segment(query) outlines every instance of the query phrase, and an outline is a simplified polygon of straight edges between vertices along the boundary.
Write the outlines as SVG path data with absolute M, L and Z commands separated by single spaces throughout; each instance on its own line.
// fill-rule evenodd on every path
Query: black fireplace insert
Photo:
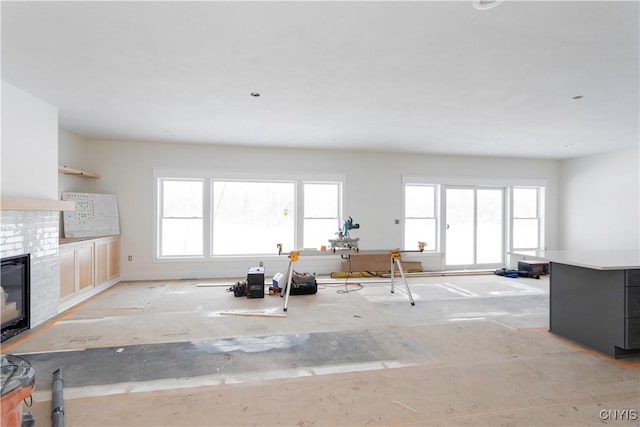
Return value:
M 1 340 L 2 342 L 30 328 L 30 254 L 21 255 L 3 258 L 1 261 L 0 280 L 1 333 Z

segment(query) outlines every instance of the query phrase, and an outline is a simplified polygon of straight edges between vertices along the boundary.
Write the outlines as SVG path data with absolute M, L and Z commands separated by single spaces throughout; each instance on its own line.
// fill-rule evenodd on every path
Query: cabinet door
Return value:
M 626 318 L 640 318 L 640 287 L 626 287 Z
M 109 273 L 108 278 L 112 279 L 120 276 L 120 243 L 119 239 L 114 239 L 109 242 Z
M 93 263 L 93 244 L 82 246 L 77 248 L 78 270 L 78 280 L 79 290 L 94 286 Z
M 626 329 L 625 333 L 626 337 L 625 343 L 626 345 L 624 348 L 628 350 L 633 349 L 640 349 L 640 318 L 632 318 L 630 319 L 626 319 Z
M 108 256 L 109 242 L 98 242 L 95 244 L 96 252 L 96 283 L 100 284 L 106 281 L 108 277 Z
M 631 270 L 627 270 L 626 273 L 626 286 L 631 287 L 640 287 L 640 269 L 633 269 Z
M 64 298 L 75 293 L 76 290 L 75 283 L 76 272 L 75 267 L 75 250 L 60 250 L 59 256 L 60 268 L 60 298 Z
M 104 240 L 95 243 L 96 253 L 96 283 L 99 284 L 112 279 L 119 277 L 120 273 L 120 246 L 119 239 L 113 238 L 114 239 Z

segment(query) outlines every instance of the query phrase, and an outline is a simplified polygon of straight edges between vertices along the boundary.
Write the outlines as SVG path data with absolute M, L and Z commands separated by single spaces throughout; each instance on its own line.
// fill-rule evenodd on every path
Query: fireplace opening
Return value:
M 4 258 L 1 259 L 0 280 L 1 333 L 1 342 L 2 342 L 30 328 L 30 254 L 21 255 Z

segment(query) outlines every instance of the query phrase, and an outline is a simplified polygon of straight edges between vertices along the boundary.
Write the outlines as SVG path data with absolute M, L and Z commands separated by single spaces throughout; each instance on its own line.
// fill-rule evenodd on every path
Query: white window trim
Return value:
M 296 216 L 295 220 L 294 241 L 297 248 L 284 248 L 285 252 L 302 248 L 302 236 L 298 234 L 303 228 L 304 216 L 299 214 L 304 183 L 340 183 L 340 215 L 344 215 L 344 210 L 345 203 L 344 196 L 347 183 L 347 175 L 334 173 L 307 173 L 260 171 L 253 172 L 225 170 L 199 170 L 168 168 L 153 168 L 153 174 L 154 196 L 153 221 L 154 238 L 153 255 L 154 262 L 208 262 L 218 259 L 240 259 L 253 258 L 257 255 L 264 258 L 271 257 L 278 257 L 277 251 L 274 247 L 274 254 L 212 255 L 212 235 L 211 212 L 212 208 L 211 191 L 211 182 L 214 180 L 280 182 L 294 182 L 296 185 L 294 207 Z M 203 179 L 205 183 L 203 206 L 206 212 L 203 212 L 205 232 L 203 243 L 204 247 L 204 256 L 179 256 L 159 257 L 160 217 L 158 210 L 160 199 L 160 188 L 158 184 L 160 179 Z
M 155 227 L 154 240 L 155 244 L 154 249 L 155 255 L 155 259 L 202 259 L 206 256 L 204 253 L 208 243 L 208 238 L 206 234 L 203 237 L 203 255 L 161 255 L 160 241 L 162 236 L 160 223 L 162 218 L 164 218 L 159 210 L 161 201 L 160 188 L 158 184 L 162 181 L 195 181 L 203 183 L 203 211 L 202 213 L 203 229 L 206 229 L 209 220 L 206 214 L 206 203 L 210 203 L 208 201 L 209 195 L 207 194 L 209 183 L 206 179 L 198 177 L 159 177 L 154 179 L 155 193 L 155 202 L 154 206 Z
M 541 249 L 546 249 L 546 219 L 548 214 L 547 210 L 546 199 L 548 192 L 548 180 L 544 179 L 518 178 L 500 178 L 447 176 L 409 175 L 403 175 L 401 184 L 402 200 L 401 214 L 403 219 L 401 227 L 402 237 L 404 246 L 404 210 L 405 200 L 404 187 L 408 184 L 430 184 L 437 185 L 436 201 L 437 205 L 437 222 L 441 225 L 437 232 L 437 253 L 442 251 L 442 241 L 444 208 L 442 201 L 442 187 L 449 186 L 501 187 L 505 189 L 506 202 L 504 207 L 508 210 L 505 213 L 508 224 L 504 238 L 506 255 L 512 251 L 512 231 L 513 227 L 512 202 L 512 191 L 514 187 L 534 187 L 539 189 L 539 202 L 538 206 L 540 223 L 539 228 L 539 244 Z
M 413 185 L 434 186 L 434 216 L 436 229 L 435 230 L 435 234 L 436 240 L 434 249 L 424 250 L 424 253 L 436 253 L 441 252 L 441 239 L 440 232 L 441 214 L 440 209 L 441 199 L 441 185 L 430 182 L 419 182 L 410 181 L 406 182 L 403 182 L 402 187 L 402 207 L 401 205 L 402 215 L 401 229 L 402 243 L 403 247 L 408 247 L 406 242 L 404 241 L 405 237 L 406 213 L 406 194 L 405 190 L 407 185 Z
M 508 213 L 509 217 L 509 222 L 508 251 L 511 252 L 515 250 L 533 250 L 535 249 L 542 250 L 546 248 L 546 242 L 545 238 L 546 232 L 546 218 L 547 214 L 546 207 L 546 195 L 547 187 L 543 185 L 514 185 L 509 187 L 509 204 L 508 202 L 509 209 Z M 537 209 L 538 231 L 538 248 L 514 248 L 513 243 L 513 237 L 512 233 L 515 216 L 513 214 L 513 190 L 516 188 L 531 188 L 537 190 Z
M 306 180 L 301 181 L 298 187 L 296 197 L 296 212 L 298 212 L 297 205 L 298 201 L 305 202 L 303 201 L 304 193 L 304 184 L 338 184 L 338 214 L 337 223 L 338 221 L 336 233 L 343 221 L 344 209 L 344 194 L 345 192 L 344 187 L 346 183 L 345 180 L 318 180 L 316 175 L 314 175 L 314 179 Z M 297 216 L 296 220 L 297 220 L 294 240 L 298 248 L 303 248 L 304 244 L 304 236 L 298 236 L 298 230 L 303 230 L 305 218 L 304 211 L 303 214 Z M 328 236 L 327 241 L 331 236 Z

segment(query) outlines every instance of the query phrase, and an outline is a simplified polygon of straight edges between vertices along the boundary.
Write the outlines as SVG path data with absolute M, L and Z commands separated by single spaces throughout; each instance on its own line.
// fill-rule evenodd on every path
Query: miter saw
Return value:
M 353 218 L 349 217 L 343 224 L 343 228 L 334 234 L 338 235 L 336 239 L 329 239 L 330 246 L 333 251 L 339 250 L 352 249 L 358 249 L 358 244 L 359 238 L 353 238 L 349 237 L 349 230 L 361 228 L 359 224 L 353 224 Z

